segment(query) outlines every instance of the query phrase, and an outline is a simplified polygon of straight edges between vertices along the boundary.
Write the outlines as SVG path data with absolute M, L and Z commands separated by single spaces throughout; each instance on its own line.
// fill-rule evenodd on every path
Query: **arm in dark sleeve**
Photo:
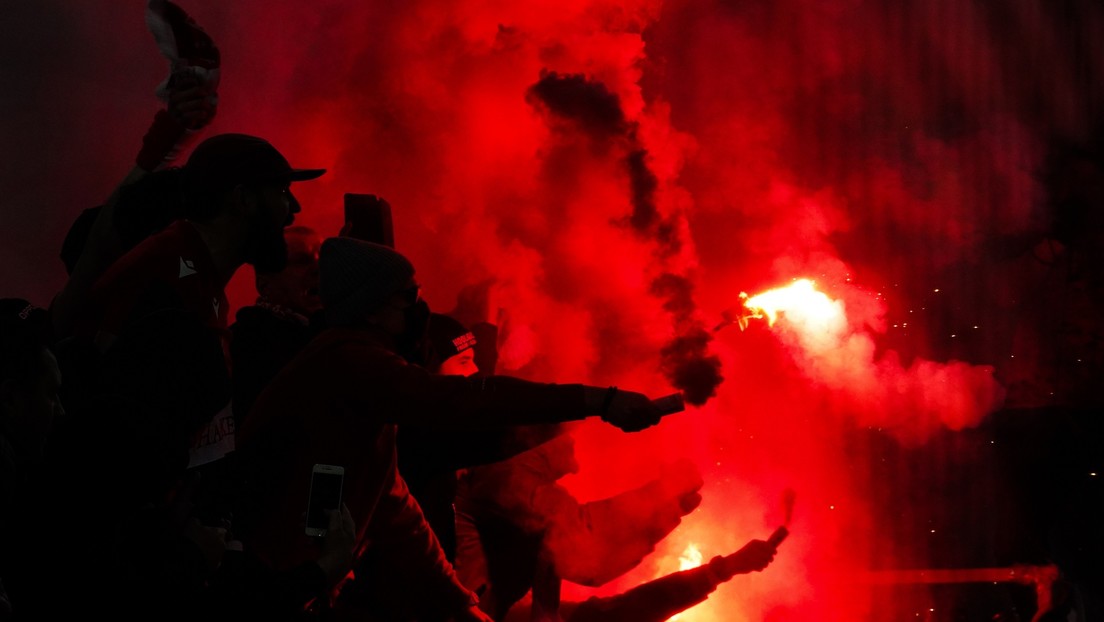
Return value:
M 366 586 L 374 598 L 383 600 L 383 609 L 414 616 L 418 619 L 443 619 L 452 614 L 466 610 L 478 602 L 476 596 L 461 585 L 451 565 L 447 560 L 433 532 L 425 520 L 418 504 L 410 494 L 405 483 L 396 471 L 390 490 L 381 498 L 369 528 L 370 547 L 357 567 L 358 582 L 366 575 L 371 585 Z
M 355 347 L 339 348 L 333 353 L 342 359 L 352 375 L 364 388 L 357 393 L 365 399 L 362 408 L 389 423 L 455 428 L 562 422 L 581 419 L 597 413 L 587 401 L 585 385 L 540 383 L 503 376 L 475 377 L 435 375 L 415 365 L 408 364 L 398 356 L 379 349 L 367 352 Z
M 413 465 L 414 469 L 436 472 L 451 471 L 494 463 L 508 459 L 565 433 L 564 427 L 559 424 L 535 424 L 520 426 L 497 426 L 486 428 L 443 429 L 439 427 L 403 426 L 399 432 L 400 471 L 408 476 L 413 472 L 408 465 Z M 411 460 L 403 459 L 412 453 L 416 455 L 416 464 Z

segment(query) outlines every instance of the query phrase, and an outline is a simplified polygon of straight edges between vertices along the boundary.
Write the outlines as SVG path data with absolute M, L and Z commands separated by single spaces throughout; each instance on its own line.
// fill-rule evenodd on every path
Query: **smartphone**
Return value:
M 344 474 L 344 467 L 324 464 L 315 464 L 313 467 L 309 494 L 305 534 L 320 537 L 326 535 L 329 521 L 325 510 L 339 510 L 342 502 L 342 490 Z
M 341 230 L 341 235 L 380 244 L 394 248 L 395 246 L 391 206 L 387 201 L 375 195 L 367 194 L 345 193 L 344 198 L 344 207 L 345 223 Z

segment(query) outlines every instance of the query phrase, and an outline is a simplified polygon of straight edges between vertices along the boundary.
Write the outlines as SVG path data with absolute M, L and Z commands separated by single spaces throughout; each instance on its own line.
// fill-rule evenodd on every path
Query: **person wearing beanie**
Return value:
M 456 495 L 457 471 L 504 460 L 566 433 L 563 424 L 549 424 L 495 426 L 487 428 L 451 429 L 421 425 L 403 425 L 398 431 L 399 470 L 438 538 L 449 561 L 454 562 L 456 545 L 454 504 Z M 438 374 L 470 377 L 483 372 L 475 364 L 475 349 L 481 345 L 494 348 L 494 344 L 480 344 L 472 331 L 448 315 L 431 313 L 426 342 L 425 369 Z
M 239 448 L 250 495 L 243 499 L 241 540 L 274 568 L 288 568 L 309 558 L 315 546 L 305 533 L 303 519 L 313 464 L 337 465 L 344 468 L 343 499 L 357 524 L 358 562 L 389 570 L 389 584 L 402 586 L 409 604 L 419 610 L 418 619 L 490 620 L 477 606 L 478 598 L 460 584 L 396 466 L 397 425 L 419 425 L 458 429 L 569 421 L 596 415 L 626 431 L 636 431 L 658 423 L 660 412 L 643 393 L 577 384 L 545 384 L 501 376 L 483 377 L 436 375 L 402 358 L 415 352 L 428 327 L 429 307 L 420 297 L 413 264 L 392 247 L 341 237 L 324 240 L 320 254 L 320 293 L 328 328 L 312 340 L 260 395 L 239 431 Z M 373 574 L 358 573 L 336 591 L 335 606 L 340 613 L 372 619 Z
M 448 315 L 432 313 L 428 328 L 428 344 L 430 361 L 426 366 L 427 370 L 446 375 L 472 376 L 480 371 L 475 362 L 475 348 L 478 342 L 472 331 Z

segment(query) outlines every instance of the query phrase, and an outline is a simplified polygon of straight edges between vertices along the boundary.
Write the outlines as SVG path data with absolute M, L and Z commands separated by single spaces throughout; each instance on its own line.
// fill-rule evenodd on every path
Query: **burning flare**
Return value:
M 807 279 L 796 279 L 789 286 L 772 289 L 750 297 L 744 292 L 739 293 L 743 304 L 742 308 L 725 310 L 722 314 L 723 321 L 714 328 L 715 332 L 731 324 L 737 324 L 742 331 L 747 328 L 750 320 L 766 318 L 769 326 L 774 326 L 780 314 L 800 333 L 810 337 L 818 335 L 836 335 L 845 329 L 847 324 L 842 305 L 816 289 L 814 281 Z
M 769 290 L 751 297 L 741 293 L 743 305 L 724 312 L 714 332 L 734 323 L 745 329 L 752 318 L 764 318 L 806 376 L 821 386 L 834 390 L 833 403 L 865 425 L 886 430 L 905 442 L 923 442 L 941 425 L 954 431 L 977 425 L 985 415 L 998 409 L 1004 398 L 1004 389 L 994 378 L 992 368 L 954 360 L 939 362 L 913 357 L 906 366 L 894 350 L 878 351 L 875 332 L 883 309 L 876 296 L 859 288 L 850 286 L 848 300 L 857 301 L 857 317 L 848 318 L 843 298 L 835 299 L 817 290 L 811 279 L 795 279 L 789 286 Z
M 769 325 L 773 326 L 780 312 L 827 323 L 838 317 L 841 313 L 838 304 L 823 293 L 816 290 L 814 282 L 808 279 L 797 279 L 791 286 L 769 290 L 750 298 L 745 293 L 741 293 L 745 308 L 751 313 L 748 317 L 757 318 L 767 317 Z

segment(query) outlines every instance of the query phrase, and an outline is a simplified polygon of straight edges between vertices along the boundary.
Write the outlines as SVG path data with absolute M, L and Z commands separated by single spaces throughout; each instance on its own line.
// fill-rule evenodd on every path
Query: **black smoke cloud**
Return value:
M 616 154 L 628 179 L 632 212 L 616 222 L 653 243 L 654 262 L 662 266 L 665 260 L 678 254 L 681 244 L 674 215 L 664 220 L 655 202 L 659 179 L 648 165 L 648 153 L 637 138 L 638 124 L 627 121 L 618 97 L 602 83 L 577 74 L 562 75 L 552 71 L 543 71 L 539 81 L 528 90 L 528 100 L 543 109 L 559 123 L 568 123 L 592 141 L 593 147 L 603 154 Z M 660 369 L 671 384 L 681 391 L 690 404 L 701 406 L 716 393 L 717 386 L 723 381 L 720 358 L 708 352 L 712 336 L 697 315 L 698 310 L 693 298 L 693 284 L 688 276 L 663 271 L 650 283 L 649 292 L 661 300 L 663 308 L 671 314 L 675 336 L 661 348 Z

